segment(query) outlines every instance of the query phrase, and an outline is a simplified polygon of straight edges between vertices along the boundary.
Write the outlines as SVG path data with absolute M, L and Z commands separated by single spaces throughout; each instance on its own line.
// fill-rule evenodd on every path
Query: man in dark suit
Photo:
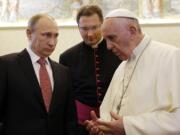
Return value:
M 55 62 L 49 58 L 49 57 L 54 50 L 57 42 L 58 32 L 58 27 L 56 23 L 53 18 L 47 15 L 39 14 L 34 16 L 29 20 L 28 27 L 26 31 L 29 42 L 29 46 L 20 53 L 15 53 L 6 55 L 0 57 L 0 115 L 1 135 L 70 135 L 74 135 L 76 131 L 72 128 L 75 127 L 75 112 L 73 98 L 71 91 L 71 80 L 69 72 L 67 68 L 62 65 Z M 40 59 L 44 60 L 44 69 L 43 71 L 39 60 Z M 46 74 L 46 78 L 42 77 Z M 45 78 L 44 80 L 41 78 Z
M 120 63 L 121 62 L 112 52 L 107 50 L 106 42 L 103 38 L 101 32 L 101 25 L 103 21 L 103 17 L 101 9 L 97 6 L 93 5 L 88 5 L 81 8 L 80 9 L 77 15 L 76 22 L 77 20 L 79 30 L 82 37 L 83 41 L 66 51 L 60 56 L 60 63 L 65 65 L 69 67 L 72 75 L 73 90 L 75 94 L 77 112 L 79 127 L 78 131 L 79 131 L 78 135 L 87 135 L 89 134 L 83 125 L 83 122 L 88 119 L 90 119 L 89 115 L 91 110 L 95 110 L 98 115 L 99 113 L 99 107 L 103 99 L 112 77 L 114 72 Z

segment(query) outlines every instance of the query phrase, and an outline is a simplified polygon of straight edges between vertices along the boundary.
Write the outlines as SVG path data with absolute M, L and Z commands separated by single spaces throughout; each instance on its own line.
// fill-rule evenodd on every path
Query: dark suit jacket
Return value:
M 51 104 L 49 113 L 47 113 L 44 105 L 39 84 L 32 65 L 30 57 L 26 50 L 24 50 L 20 53 L 16 53 L 0 57 L 0 123 L 3 124 L 2 129 L 1 135 L 64 135 L 75 134 L 73 127 L 75 125 L 74 121 L 75 117 L 74 103 L 73 98 L 71 91 L 71 80 L 70 75 L 67 68 L 49 59 L 52 69 L 54 80 L 54 86 Z

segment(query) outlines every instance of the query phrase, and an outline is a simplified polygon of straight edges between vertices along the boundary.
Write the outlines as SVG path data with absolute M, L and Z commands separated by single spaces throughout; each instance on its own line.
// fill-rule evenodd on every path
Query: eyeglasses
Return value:
M 101 26 L 101 24 L 97 24 L 99 25 L 87 26 L 79 26 L 79 29 L 86 32 L 90 30 L 94 31 L 98 30 Z

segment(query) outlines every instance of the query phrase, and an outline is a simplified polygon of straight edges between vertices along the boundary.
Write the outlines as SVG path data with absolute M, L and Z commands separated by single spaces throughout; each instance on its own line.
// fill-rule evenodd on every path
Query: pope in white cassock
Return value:
M 87 120 L 85 123 L 87 128 L 92 135 L 158 135 L 180 135 L 180 128 L 179 124 L 180 120 L 180 49 L 174 47 L 166 44 L 154 41 L 148 36 L 142 33 L 138 20 L 133 13 L 125 9 L 117 9 L 110 12 L 105 18 L 102 28 L 102 34 L 106 40 L 108 49 L 112 50 L 120 59 L 124 60 L 117 69 L 114 75 L 104 99 L 100 109 L 100 119 L 98 119 L 94 112 L 91 112 L 92 121 Z

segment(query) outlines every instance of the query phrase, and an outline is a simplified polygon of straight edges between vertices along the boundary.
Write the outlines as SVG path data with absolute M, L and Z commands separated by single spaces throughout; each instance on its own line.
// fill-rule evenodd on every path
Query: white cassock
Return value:
M 180 135 L 180 73 L 180 49 L 161 43 L 151 40 L 149 36 L 145 36 L 138 46 L 134 49 L 133 54 L 127 61 L 123 61 L 117 69 L 114 75 L 104 99 L 102 104 L 100 108 L 100 115 L 102 119 L 107 121 L 111 121 L 110 111 L 112 111 L 119 114 L 119 116 L 123 116 L 124 127 L 125 129 L 126 135 Z

